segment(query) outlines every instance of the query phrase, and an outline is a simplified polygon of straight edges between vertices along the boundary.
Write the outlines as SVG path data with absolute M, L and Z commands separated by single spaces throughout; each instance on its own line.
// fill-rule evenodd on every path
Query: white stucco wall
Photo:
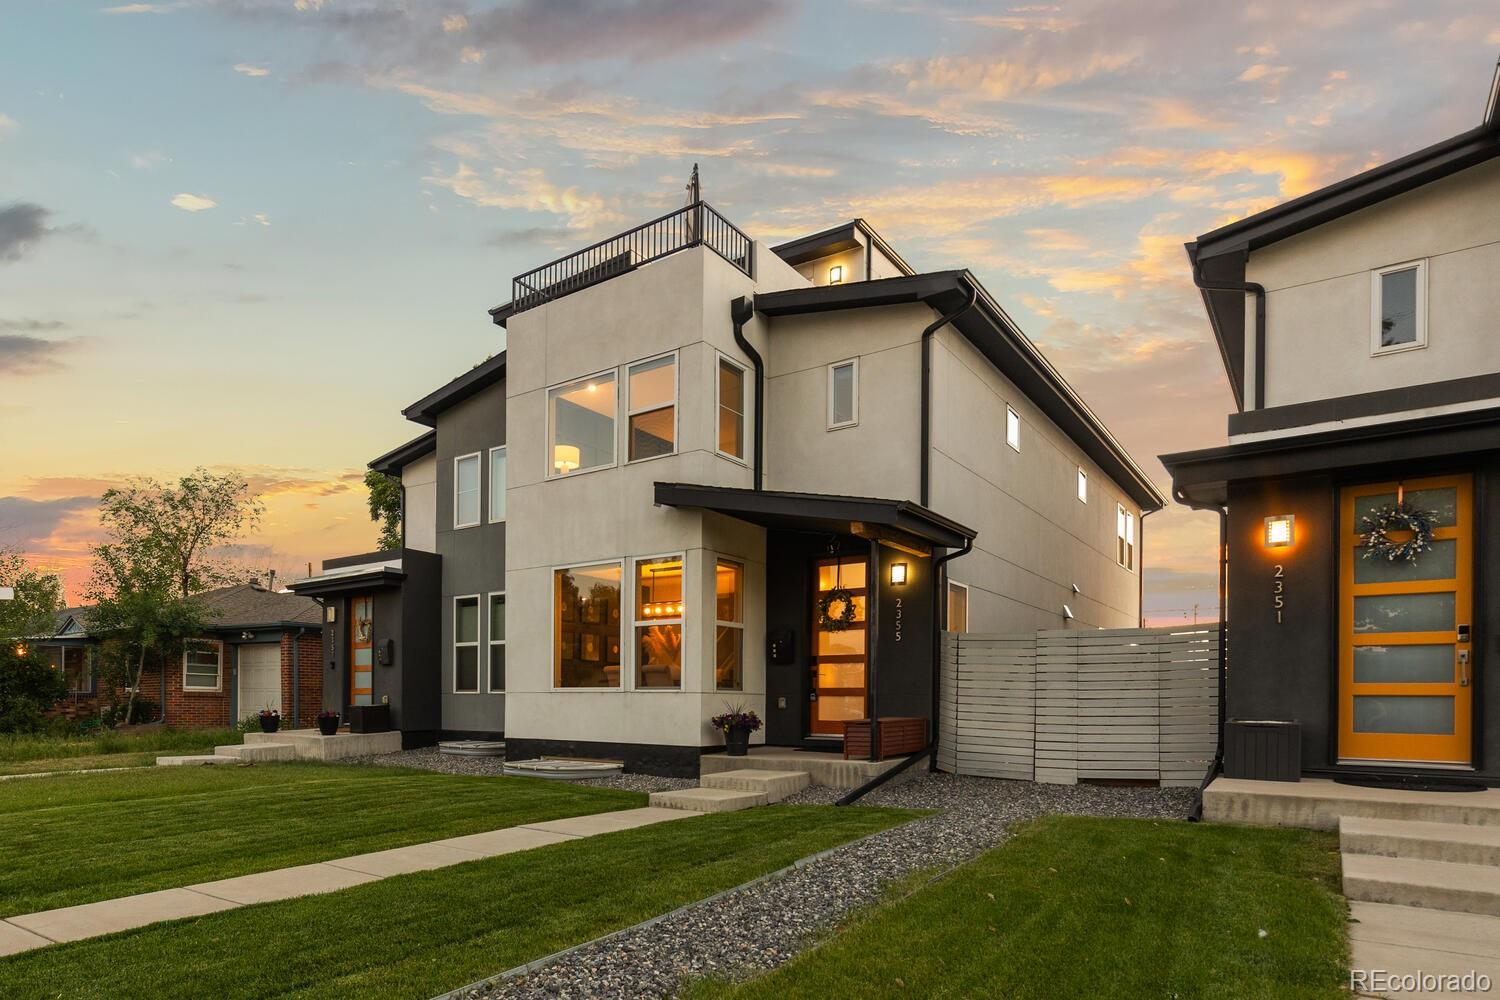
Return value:
M 421 551 L 436 552 L 437 496 L 436 454 L 429 454 L 412 462 L 402 469 L 401 481 L 405 491 L 405 511 L 404 515 L 407 547 Z

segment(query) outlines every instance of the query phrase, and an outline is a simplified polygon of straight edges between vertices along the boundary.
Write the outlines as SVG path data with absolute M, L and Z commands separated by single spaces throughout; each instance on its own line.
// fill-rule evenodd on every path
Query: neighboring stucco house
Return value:
M 1496 110 L 1497 74 L 1482 123 L 1469 131 L 1200 237 L 1187 247 L 1239 408 L 1230 415 L 1226 447 L 1164 456 L 1180 502 L 1227 511 L 1228 664 L 1226 709 L 1230 719 L 1293 723 L 1280 750 L 1305 774 L 1500 780 L 1500 681 L 1490 657 L 1500 658 L 1500 425 L 1500 117 Z M 1248 751 L 1231 720 L 1226 765 L 1231 774 L 1254 769 Z M 1430 548 L 1411 557 L 1400 546 L 1430 529 Z
M 1049 628 L 1136 627 L 1140 614 L 1140 515 L 1165 503 L 1147 477 L 968 270 L 918 274 L 861 219 L 773 248 L 752 240 L 701 201 L 514 279 L 511 301 L 490 313 L 507 331 L 507 349 L 402 411 L 433 430 L 370 463 L 401 480 L 406 503 L 405 548 L 326 562 L 320 575 L 293 586 L 329 606 L 327 705 L 387 702 L 402 732 L 504 736 L 509 758 L 556 754 L 623 759 L 631 769 L 696 775 L 699 753 L 723 746 L 707 719 L 735 703 L 755 709 L 767 723 L 757 742 L 836 748 L 848 721 L 874 716 L 933 719 L 938 696 L 935 657 L 939 629 L 1009 632 Z M 393 644 L 424 619 L 438 626 Z
M 322 705 L 322 662 L 321 609 L 315 601 L 288 593 L 269 591 L 255 582 L 221 588 L 196 595 L 209 623 L 202 636 L 189 641 L 168 671 L 148 670 L 141 680 L 139 696 L 166 710 L 161 715 L 165 724 L 182 727 L 224 727 L 265 708 L 277 709 L 289 725 L 312 726 Z M 70 693 L 63 706 L 67 714 L 81 717 L 96 714 L 101 704 L 123 704 L 124 694 L 102 686 L 98 673 L 98 645 L 103 637 L 90 631 L 87 606 L 60 612 L 57 633 L 33 641 L 34 648 L 68 676 Z

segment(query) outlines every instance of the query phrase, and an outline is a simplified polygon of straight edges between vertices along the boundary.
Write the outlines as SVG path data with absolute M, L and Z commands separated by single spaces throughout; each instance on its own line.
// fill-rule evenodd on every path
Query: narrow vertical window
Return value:
M 609 371 L 550 389 L 548 395 L 548 477 L 555 477 L 615 465 L 615 425 L 617 404 L 616 372 Z
M 621 616 L 621 564 L 614 562 L 558 569 L 554 573 L 554 686 L 558 688 L 620 688 Z
M 721 356 L 718 361 L 717 390 L 718 423 L 717 430 L 717 449 L 719 453 L 741 460 L 745 459 L 746 369 Z
M 744 626 L 743 603 L 743 566 L 739 563 L 721 559 L 716 562 L 716 602 L 716 638 L 715 687 L 721 691 L 743 691 L 743 648 Z
M 455 597 L 454 608 L 454 693 L 478 693 L 480 689 L 479 682 L 479 596 Z
M 1413 261 L 1372 271 L 1371 354 L 1392 353 L 1426 346 L 1426 261 Z
M 505 593 L 489 595 L 488 670 L 488 689 L 490 693 L 503 693 L 505 689 L 505 640 L 506 634 Z
M 628 370 L 628 417 L 629 437 L 628 460 L 633 461 L 673 454 L 676 449 L 676 423 L 677 367 L 675 354 L 631 365 Z
M 682 664 L 682 628 L 684 609 L 683 561 L 681 556 L 636 560 L 635 565 L 636 598 L 634 607 L 635 619 L 636 688 L 680 688 Z
M 454 463 L 454 528 L 460 528 L 477 525 L 480 521 L 480 455 L 476 453 L 455 458 Z
M 828 368 L 828 418 L 827 425 L 829 430 L 855 425 L 858 421 L 858 358 L 831 364 Z
M 1117 505 L 1117 530 L 1118 552 L 1117 559 L 1120 566 L 1129 569 L 1134 569 L 1135 541 L 1135 513 L 1124 510 L 1123 506 Z
M 968 633 L 969 603 L 969 589 L 965 584 L 948 581 L 946 631 L 961 633 Z
M 505 446 L 491 448 L 489 453 L 490 465 L 490 481 L 489 522 L 494 523 L 504 522 L 506 518 L 507 454 Z
M 1077 497 L 1079 501 L 1087 503 L 1088 497 L 1088 480 L 1086 471 L 1080 468 L 1077 471 Z
M 1019 415 L 1007 405 L 1006 416 L 1006 442 L 1013 450 L 1020 452 L 1020 441 L 1021 423 Z

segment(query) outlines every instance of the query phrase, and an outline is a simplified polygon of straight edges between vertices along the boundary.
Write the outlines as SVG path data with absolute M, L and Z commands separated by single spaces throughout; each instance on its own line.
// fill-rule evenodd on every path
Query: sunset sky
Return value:
M 706 199 L 753 236 L 778 241 L 863 215 L 919 270 L 971 267 L 1164 489 L 1169 483 L 1156 454 L 1223 443 L 1230 394 L 1181 246 L 1199 233 L 1478 124 L 1500 41 L 1500 9 L 1493 0 L 1066 3 L 1045 5 L 883 2 L 525 0 L 490 5 L 386 0 L 200 0 L 112 5 L 62 0 L 5 4 L 0 32 L 0 541 L 65 574 L 73 595 L 86 575 L 98 493 L 132 473 L 172 478 L 197 466 L 244 471 L 269 507 L 263 531 L 243 549 L 248 562 L 298 576 L 310 561 L 374 547 L 360 479 L 367 460 L 417 433 L 398 410 L 504 346 L 484 311 L 507 298 L 509 276 L 677 206 L 693 162 L 700 162 Z M 1173 509 L 1145 521 L 1147 618 L 1162 623 L 1214 616 L 1214 517 Z

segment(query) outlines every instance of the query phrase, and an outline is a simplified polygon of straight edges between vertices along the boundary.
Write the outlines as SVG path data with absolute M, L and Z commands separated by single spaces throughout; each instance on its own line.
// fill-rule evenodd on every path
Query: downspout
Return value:
M 762 357 L 744 336 L 743 328 L 753 317 L 755 312 L 753 299 L 743 296 L 731 301 L 731 312 L 734 340 L 751 361 L 755 375 L 754 397 L 753 450 L 753 475 L 754 489 L 760 492 L 763 488 L 763 435 L 764 363 Z
M 1144 519 L 1151 514 L 1158 512 L 1160 508 L 1150 510 L 1142 510 L 1138 521 L 1139 527 L 1137 539 L 1136 566 L 1136 571 L 1138 579 L 1138 627 L 1144 628 Z
M 1265 405 L 1265 386 L 1264 369 L 1265 347 L 1265 287 L 1256 282 L 1226 283 L 1210 283 L 1203 276 L 1198 258 L 1194 255 L 1192 262 L 1192 272 L 1194 283 L 1200 290 L 1211 291 L 1218 290 L 1251 293 L 1255 295 L 1255 331 L 1254 336 L 1255 386 L 1252 409 L 1263 409 Z
M 931 706 L 930 714 L 931 718 L 929 773 L 935 773 L 937 769 L 941 672 L 941 634 L 946 623 L 946 563 L 972 551 L 974 540 L 965 538 L 962 547 L 933 560 L 933 616 Z
M 1217 712 L 1217 731 L 1215 756 L 1198 791 L 1198 799 L 1189 818 L 1195 820 L 1202 818 L 1202 793 L 1222 769 L 1225 745 L 1225 727 L 1227 720 L 1227 662 L 1228 612 L 1227 603 L 1228 581 L 1228 506 L 1191 500 L 1178 488 L 1174 488 L 1173 495 L 1178 502 L 1194 510 L 1211 510 L 1218 513 L 1220 522 L 1218 598 L 1219 602 L 1217 684 L 1218 695 Z
M 920 452 L 920 503 L 925 507 L 930 504 L 931 445 L 931 340 L 935 333 L 973 308 L 977 300 L 977 287 L 971 287 L 967 300 L 961 307 L 941 316 L 922 331 L 921 345 Z

